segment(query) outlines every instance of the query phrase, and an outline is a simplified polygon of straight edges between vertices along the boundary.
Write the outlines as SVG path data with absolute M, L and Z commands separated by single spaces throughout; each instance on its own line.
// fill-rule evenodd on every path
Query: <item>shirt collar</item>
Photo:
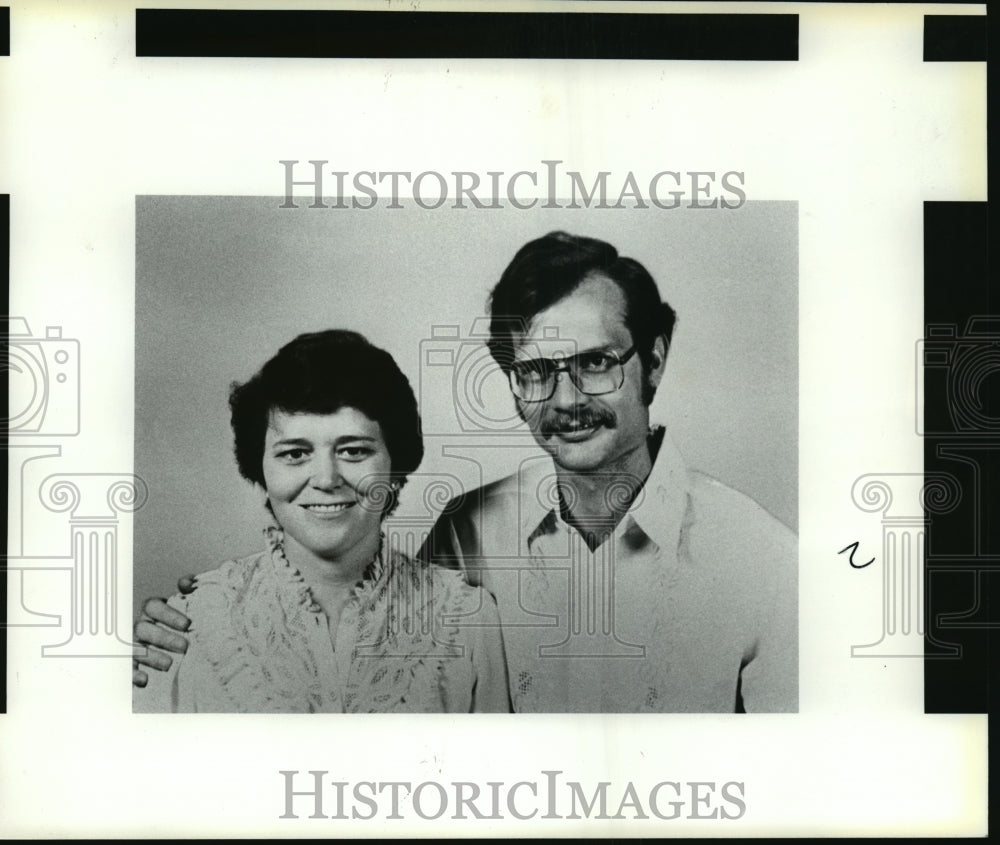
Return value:
M 637 527 L 662 549 L 675 549 L 678 543 L 688 495 L 688 475 L 682 457 L 663 426 L 658 426 L 651 430 L 651 446 L 656 453 L 651 471 L 641 491 L 616 529 L 615 536 Z M 535 538 L 551 529 L 562 520 L 559 510 L 556 467 L 549 458 L 527 468 L 521 476 L 522 508 L 521 532 L 529 545 Z
M 557 487 L 557 478 L 555 466 L 550 457 L 546 455 L 521 467 L 518 480 L 518 492 L 520 515 L 521 534 L 529 545 L 536 537 L 550 529 L 558 518 L 559 497 Z
M 659 438 L 661 442 L 650 473 L 642 490 L 623 521 L 631 518 L 640 529 L 662 549 L 676 548 L 678 544 L 684 515 L 687 507 L 689 486 L 687 470 L 682 457 L 672 439 L 662 426 L 653 431 L 653 438 Z

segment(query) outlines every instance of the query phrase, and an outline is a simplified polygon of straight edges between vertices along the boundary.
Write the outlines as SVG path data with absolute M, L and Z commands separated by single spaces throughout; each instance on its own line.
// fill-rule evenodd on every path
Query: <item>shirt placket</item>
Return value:
M 342 644 L 345 609 L 336 633 L 336 646 L 331 638 L 328 618 L 319 605 L 314 603 L 308 607 L 307 611 L 311 621 L 309 627 L 312 651 L 316 658 L 318 670 L 318 687 L 321 698 L 320 704 L 323 710 L 343 710 L 343 686 L 346 676 L 342 671 L 338 657 L 343 650 Z

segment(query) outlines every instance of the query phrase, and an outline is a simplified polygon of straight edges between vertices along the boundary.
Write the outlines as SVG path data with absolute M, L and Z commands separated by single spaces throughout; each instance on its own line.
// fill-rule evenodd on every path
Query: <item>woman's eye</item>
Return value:
M 289 449 L 278 453 L 278 457 L 285 460 L 293 462 L 301 461 L 303 459 L 308 455 L 305 449 Z
M 344 458 L 350 460 L 362 460 L 372 454 L 372 450 L 368 447 L 360 446 L 342 447 L 339 451 L 339 455 Z

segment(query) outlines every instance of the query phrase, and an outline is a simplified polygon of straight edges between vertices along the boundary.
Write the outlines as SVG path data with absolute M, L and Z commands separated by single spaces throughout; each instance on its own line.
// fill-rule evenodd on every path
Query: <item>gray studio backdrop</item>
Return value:
M 232 454 L 227 399 L 230 382 L 247 378 L 282 345 L 301 332 L 341 326 L 359 331 L 393 355 L 418 394 L 427 442 L 425 458 L 391 522 L 418 538 L 451 494 L 509 473 L 539 453 L 516 420 L 506 386 L 483 350 L 481 333 L 487 293 L 520 245 L 555 228 L 605 239 L 646 266 L 679 316 L 665 378 L 653 404 L 653 418 L 666 423 L 688 463 L 747 493 L 787 525 L 797 529 L 798 415 L 798 208 L 794 202 L 749 202 L 738 209 L 391 209 L 381 205 L 368 210 L 310 209 L 303 198 L 298 209 L 281 209 L 279 197 L 137 197 L 135 471 L 149 484 L 149 502 L 135 515 L 135 598 L 173 593 L 177 577 L 262 548 L 263 495 L 239 477 Z

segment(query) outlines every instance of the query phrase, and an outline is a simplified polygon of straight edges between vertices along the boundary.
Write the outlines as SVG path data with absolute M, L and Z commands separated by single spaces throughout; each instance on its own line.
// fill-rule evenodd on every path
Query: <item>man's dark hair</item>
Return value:
M 661 298 L 655 282 L 643 265 L 633 259 L 620 256 L 614 246 L 601 240 L 554 231 L 523 246 L 508 265 L 490 296 L 489 305 L 491 317 L 489 348 L 494 359 L 506 373 L 513 362 L 516 339 L 535 316 L 570 294 L 593 273 L 601 273 L 619 286 L 625 298 L 625 323 L 631 334 L 645 374 L 651 369 L 653 347 L 657 337 L 663 337 L 668 350 L 676 319 L 675 311 Z M 652 401 L 654 391 L 647 382 L 642 393 L 646 404 Z
M 265 488 L 262 464 L 265 438 L 272 410 L 290 413 L 331 414 L 343 408 L 356 408 L 380 426 L 391 459 L 391 480 L 401 488 L 409 474 L 416 470 L 424 456 L 421 426 L 415 397 L 409 382 L 389 353 L 371 344 L 359 333 L 343 330 L 328 330 L 300 335 L 284 346 L 245 384 L 232 384 L 230 395 L 231 421 L 234 437 L 234 451 L 241 476 Z M 397 506 L 397 491 L 385 491 L 386 506 L 382 514 L 387 515 Z

